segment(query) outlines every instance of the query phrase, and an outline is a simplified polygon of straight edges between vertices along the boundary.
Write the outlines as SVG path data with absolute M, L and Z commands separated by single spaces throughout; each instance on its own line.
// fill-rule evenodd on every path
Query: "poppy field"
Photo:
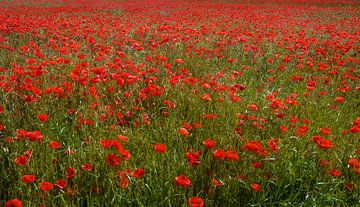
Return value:
M 263 206 L 360 206 L 360 2 L 355 0 L 254 0 L 173 1 L 151 0 L 142 1 L 114 0 L 68 1 L 52 0 L 0 1 L 0 206 L 10 207 L 29 206 Z

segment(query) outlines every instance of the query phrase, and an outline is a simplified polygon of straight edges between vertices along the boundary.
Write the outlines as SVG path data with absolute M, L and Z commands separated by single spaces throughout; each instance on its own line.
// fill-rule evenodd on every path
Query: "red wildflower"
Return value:
M 159 143 L 153 145 L 153 149 L 158 153 L 161 154 L 165 152 L 166 152 L 167 148 L 166 145 Z
M 207 101 L 212 101 L 211 96 L 209 93 L 205 93 L 207 94 L 203 94 L 201 97 L 202 100 Z
M 261 168 L 262 164 L 259 162 L 253 162 L 252 165 L 252 167 L 256 169 Z
M 331 134 L 331 130 L 328 128 L 320 128 L 320 133 L 326 136 Z
M 23 182 L 28 183 L 35 181 L 36 178 L 35 175 L 29 174 L 28 175 L 24 175 L 21 179 Z
M 32 150 L 31 149 L 26 151 L 23 153 L 23 154 L 27 156 L 29 159 L 32 155 Z
M 127 136 L 119 135 L 121 134 L 117 135 L 118 139 L 124 142 L 125 142 L 129 139 L 128 138 Z
M 360 133 L 360 126 L 354 125 L 356 126 L 353 126 L 348 130 L 352 133 Z
M 100 145 L 104 148 L 110 148 L 112 144 L 112 140 L 100 140 Z
M 61 144 L 59 142 L 55 141 L 51 141 L 50 140 L 49 147 L 53 149 L 57 149 L 61 147 Z
M 46 122 L 48 119 L 49 118 L 47 114 L 39 114 L 37 117 L 40 122 Z
M 125 174 L 124 176 L 120 176 L 119 181 L 120 186 L 121 188 L 125 188 L 128 187 L 129 183 L 129 179 Z
M 360 163 L 357 158 L 353 157 L 354 158 L 350 158 L 348 161 L 348 163 L 350 166 L 351 167 L 354 169 L 356 168 L 360 168 Z
M 66 180 L 59 179 L 55 181 L 55 186 L 61 189 L 64 189 L 65 188 L 67 184 Z
M 255 104 L 248 104 L 248 110 L 249 108 L 252 112 L 256 112 L 258 109 L 257 105 Z
M 205 146 L 206 149 L 210 149 L 213 148 L 216 143 L 216 141 L 209 139 L 207 139 L 202 142 Z
M 53 189 L 53 184 L 50 182 L 45 182 L 47 181 L 43 182 L 40 182 L 39 185 L 40 190 L 44 191 L 48 191 L 52 189 Z
M 214 114 L 202 114 L 202 116 L 200 117 L 207 119 L 215 119 L 217 116 Z
M 190 180 L 185 176 L 182 175 L 178 176 L 174 178 L 174 183 L 175 181 L 176 186 L 183 186 L 185 188 L 189 187 L 191 183 Z
M 86 164 L 82 164 L 81 167 L 83 170 L 88 171 L 92 170 L 92 165 L 89 163 L 84 163 Z
M 33 142 L 35 141 L 39 141 L 40 142 L 43 136 L 40 131 L 35 131 L 31 132 L 27 132 L 26 135 L 29 140 Z
M 182 127 L 183 128 L 180 128 L 178 132 L 182 135 L 187 137 L 189 134 L 188 130 L 187 129 Z
M 121 148 L 118 149 L 118 151 L 121 155 L 123 160 L 125 161 L 129 160 L 131 155 L 129 151 L 121 147 Z
M 65 176 L 69 179 L 71 179 L 75 176 L 76 172 L 74 168 L 69 167 L 69 168 L 66 169 Z
M 337 177 L 341 175 L 339 174 L 341 174 L 339 170 L 335 169 L 333 169 L 330 171 L 330 175 L 334 177 Z
M 188 130 L 192 130 L 192 126 L 188 123 L 185 121 L 183 123 L 183 127 Z
M 201 128 L 201 123 L 199 122 L 195 122 L 191 124 L 196 128 L 199 129 Z
M 354 184 L 350 183 L 344 183 L 343 187 L 347 190 L 351 191 L 352 190 L 354 189 Z
M 279 126 L 280 131 L 285 132 L 287 132 L 287 130 L 286 126 L 280 125 L 282 126 Z
M 114 167 L 119 165 L 120 163 L 120 158 L 116 155 L 112 153 L 110 153 L 110 154 L 106 156 L 106 160 L 107 164 Z
M 212 153 L 215 158 L 215 159 L 220 160 L 226 159 L 225 158 L 226 154 L 225 156 L 225 151 L 221 149 L 216 149 L 218 150 L 214 150 L 213 153 Z
M 174 59 L 174 62 L 179 64 L 183 64 L 181 63 L 185 62 L 181 59 Z
M 304 126 L 299 126 L 295 132 L 295 135 L 300 137 L 301 136 L 305 135 L 308 130 L 308 126 L 302 125 Z
M 188 203 L 190 207 L 202 207 L 204 206 L 204 202 L 203 199 L 200 198 L 196 196 L 193 196 L 188 199 Z
M 256 141 L 249 141 L 249 143 L 248 141 L 244 147 L 244 149 L 258 154 L 264 156 L 268 155 L 267 154 L 266 148 L 265 150 L 260 143 Z
M 317 135 L 312 137 L 312 141 L 315 143 L 317 143 L 323 138 L 321 136 Z
M 227 151 L 225 155 L 228 160 L 235 162 L 239 161 L 239 157 L 236 151 L 231 149 Z
M 201 154 L 201 150 L 198 151 L 194 153 L 192 152 L 187 152 L 186 155 L 187 160 L 190 165 L 193 166 L 197 166 L 199 163 L 200 165 L 200 163 L 199 159 L 198 159 Z
M 136 170 L 130 173 L 131 176 L 135 178 L 141 178 L 144 174 L 144 170 L 141 168 L 137 168 Z
M 255 183 L 251 184 L 250 185 L 251 190 L 258 192 L 261 192 L 261 186 L 259 184 Z
M 212 179 L 211 181 L 215 187 L 218 187 L 224 185 L 215 179 Z
M 23 166 L 27 164 L 28 160 L 28 157 L 23 155 L 18 156 L 15 160 L 15 162 L 19 165 Z
M 278 153 L 278 148 L 277 144 L 280 142 L 278 138 L 275 138 L 268 140 L 267 143 L 268 148 L 272 151 L 276 153 L 277 151 Z
M 20 200 L 16 199 L 11 199 L 13 200 L 10 200 L 5 203 L 5 207 L 22 207 L 22 202 Z
M 344 102 L 345 98 L 340 96 L 341 97 L 336 97 L 335 100 L 335 102 L 342 103 L 340 102 Z
M 317 141 L 317 144 L 319 148 L 324 149 L 328 149 L 333 148 L 333 145 L 331 141 L 326 139 L 321 139 Z

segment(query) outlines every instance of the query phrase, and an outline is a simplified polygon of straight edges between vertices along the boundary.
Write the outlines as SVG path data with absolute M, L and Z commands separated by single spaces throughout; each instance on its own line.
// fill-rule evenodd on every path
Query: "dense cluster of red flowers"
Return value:
M 211 3 L 200 1 L 95 1 L 47 1 L 34 0 L 26 2 L 0 2 L 5 7 L 0 7 L 0 150 L 7 166 L 0 170 L 0 177 L 14 172 L 5 179 L 9 189 L 1 189 L 0 193 L 10 191 L 5 197 L 5 207 L 29 205 L 49 201 L 48 195 L 57 198 L 102 195 L 118 187 L 120 194 L 129 190 L 136 192 L 153 192 L 162 190 L 192 207 L 201 207 L 222 192 L 232 192 L 227 187 L 236 185 L 253 196 L 257 196 L 283 181 L 276 169 L 284 169 L 285 162 L 292 162 L 288 166 L 296 165 L 295 157 L 312 166 L 319 166 L 321 172 L 318 179 L 331 180 L 341 183 L 341 190 L 352 191 L 359 188 L 358 177 L 360 173 L 359 148 L 360 120 L 360 56 L 359 3 L 351 0 L 281 1 L 257 0 L 251 3 L 244 1 L 237 3 Z M 286 175 L 295 176 L 289 171 Z

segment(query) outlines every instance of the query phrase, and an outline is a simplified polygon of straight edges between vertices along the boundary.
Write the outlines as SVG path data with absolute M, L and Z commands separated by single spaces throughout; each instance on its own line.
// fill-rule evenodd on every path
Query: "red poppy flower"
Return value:
M 48 191 L 52 189 L 53 189 L 53 184 L 50 182 L 45 182 L 47 181 L 43 182 L 40 182 L 39 185 L 40 190 L 44 191 Z
M 239 157 L 236 151 L 231 149 L 227 151 L 225 155 L 228 160 L 235 162 L 239 161 Z
M 259 111 L 258 110 L 258 108 L 256 104 L 248 104 L 248 109 L 252 111 L 253 112 Z
M 256 153 L 260 155 L 265 156 L 267 155 L 267 150 L 262 147 L 261 143 L 260 143 L 256 141 L 248 141 L 244 147 L 242 147 L 246 150 L 248 150 L 252 152 Z
M 166 145 L 159 143 L 153 145 L 153 149 L 158 153 L 162 154 L 162 153 L 166 152 L 167 148 Z
M 92 170 L 92 165 L 90 163 L 86 163 L 82 165 L 81 164 L 81 168 L 86 171 L 88 171 Z
M 252 167 L 256 169 L 261 168 L 262 164 L 259 162 L 253 162 L 252 165 Z
M 207 139 L 203 141 L 203 145 L 204 144 L 206 149 L 210 149 L 213 148 L 216 143 L 216 141 L 209 139 Z
M 20 200 L 16 199 L 11 199 L 13 200 L 10 200 L 5 203 L 5 207 L 22 207 L 22 202 Z
M 225 151 L 221 149 L 216 149 L 218 150 L 214 150 L 213 153 L 212 153 L 215 158 L 215 159 L 220 160 L 226 159 L 225 158 L 226 154 L 225 156 Z
M 279 143 L 279 139 L 278 138 L 275 138 L 268 140 L 267 143 L 268 148 L 273 152 L 277 153 L 278 152 L 278 148 L 277 143 Z
M 184 136 L 188 136 L 189 134 L 188 130 L 187 129 L 182 127 L 182 128 L 179 129 L 179 133 Z
M 121 187 L 121 188 L 125 188 L 128 187 L 129 183 L 129 178 L 126 176 L 121 176 L 119 179 L 119 183 Z
M 99 143 L 100 141 L 100 145 L 104 148 L 110 148 L 113 142 L 112 140 L 100 140 Z
M 312 141 L 315 143 L 319 142 L 322 138 L 321 136 L 317 135 L 312 137 Z
M 207 101 L 212 101 L 211 96 L 209 93 L 206 93 L 202 95 L 201 98 L 202 100 Z
M 328 128 L 320 128 L 320 133 L 326 136 L 331 134 L 331 130 Z
M 317 144 L 319 148 L 324 149 L 328 149 L 333 148 L 333 145 L 331 141 L 326 139 L 321 139 L 317 141 Z
M 191 125 L 185 121 L 183 123 L 183 127 L 188 130 L 192 130 L 192 125 Z
M 350 183 L 344 183 L 343 186 L 345 189 L 350 191 L 354 189 L 354 184 Z
M 348 130 L 352 133 L 360 133 L 360 126 L 354 125 L 356 126 L 353 126 Z
M 27 164 L 28 160 L 28 157 L 23 155 L 18 156 L 15 160 L 15 162 L 19 165 L 23 166 Z
M 29 175 L 24 175 L 21 179 L 23 182 L 28 183 L 32 182 L 36 179 L 35 175 L 27 174 Z
M 354 169 L 356 168 L 360 168 L 360 163 L 357 158 L 353 157 L 354 158 L 350 158 L 348 161 L 348 163 L 350 166 L 351 167 Z
M 214 114 L 202 114 L 201 117 L 207 119 L 215 119 L 217 116 Z
M 39 121 L 43 122 L 43 123 L 47 121 L 48 119 L 48 115 L 46 114 L 39 114 L 37 117 Z
M 219 182 L 215 179 L 212 179 L 211 181 L 215 187 L 219 187 L 219 186 L 223 185 L 223 184 Z
M 174 62 L 179 64 L 183 64 L 181 63 L 185 62 L 181 59 L 174 59 Z
M 110 153 L 110 154 L 106 156 L 106 160 L 107 164 L 114 167 L 119 165 L 120 163 L 120 158 L 116 155 L 112 153 Z
M 174 183 L 175 181 L 176 186 L 183 186 L 185 188 L 189 187 L 191 183 L 190 180 L 185 176 L 182 175 L 178 176 L 174 178 Z
M 117 149 L 118 151 L 121 155 L 123 160 L 125 161 L 129 160 L 131 155 L 129 151 L 128 151 L 122 147 L 121 147 Z
M 58 179 L 57 181 L 56 179 L 55 186 L 61 189 L 64 189 L 65 188 L 67 184 L 66 180 Z
M 144 170 L 141 168 L 137 168 L 136 170 L 130 173 L 131 176 L 135 178 L 141 178 L 144 174 Z
M 251 190 L 258 192 L 261 192 L 261 186 L 259 184 L 255 183 L 251 184 L 250 185 Z
M 295 131 L 295 135 L 300 137 L 301 136 L 305 135 L 308 130 L 308 126 L 302 125 L 304 126 L 298 126 L 297 130 Z
M 287 130 L 286 126 L 280 125 L 282 126 L 279 126 L 280 131 L 285 132 L 287 132 Z
M 330 171 L 330 175 L 334 177 L 337 177 L 341 175 L 339 174 L 341 174 L 339 170 L 335 169 L 333 169 Z
M 204 206 L 204 202 L 203 199 L 200 198 L 196 196 L 193 196 L 188 199 L 188 203 L 190 207 L 202 207 Z
M 341 97 L 336 97 L 335 100 L 335 102 L 342 103 L 340 102 L 344 102 L 345 98 L 340 96 Z
M 33 142 L 38 141 L 40 142 L 43 136 L 40 131 L 34 131 L 32 132 L 27 132 L 26 134 L 26 138 L 27 136 L 29 140 Z
M 66 169 L 65 176 L 69 179 L 71 179 L 75 176 L 76 172 L 74 168 L 69 167 L 69 168 Z
M 118 139 L 124 142 L 125 142 L 129 139 L 128 138 L 127 136 L 119 135 L 121 134 L 117 135 Z
M 201 154 L 201 150 L 198 151 L 194 153 L 192 152 L 187 152 L 186 155 L 187 160 L 190 165 L 193 166 L 198 166 L 196 165 L 200 164 L 199 157 Z
M 49 146 L 49 148 L 56 149 L 60 148 L 61 146 L 61 144 L 59 142 L 55 141 L 50 141 Z
M 29 159 L 32 155 L 32 150 L 31 149 L 26 151 L 23 153 L 23 154 L 27 156 Z

